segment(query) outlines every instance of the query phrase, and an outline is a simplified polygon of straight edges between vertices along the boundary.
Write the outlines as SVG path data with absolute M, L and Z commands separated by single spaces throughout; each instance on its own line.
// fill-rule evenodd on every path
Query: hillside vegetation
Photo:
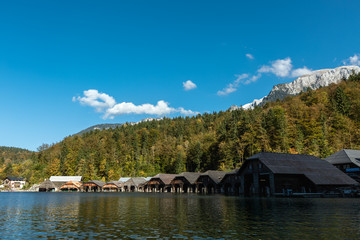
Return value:
M 343 148 L 360 149 L 360 75 L 353 75 L 346 81 L 313 91 L 309 90 L 294 97 L 288 97 L 284 100 L 270 103 L 254 109 L 207 113 L 193 117 L 181 117 L 140 123 L 132 126 L 125 124 L 117 128 L 100 131 L 96 130 L 85 134 L 66 137 L 63 141 L 33 155 L 21 163 L 15 161 L 10 165 L 5 161 L 0 162 L 0 174 L 4 176 L 9 174 L 26 177 L 32 183 L 40 182 L 52 175 L 83 175 L 84 179 L 115 180 L 122 176 L 151 176 L 159 172 L 170 173 L 178 173 L 184 171 L 205 171 L 209 169 L 229 170 L 240 166 L 246 158 L 260 151 L 283 152 L 309 154 L 324 158 Z

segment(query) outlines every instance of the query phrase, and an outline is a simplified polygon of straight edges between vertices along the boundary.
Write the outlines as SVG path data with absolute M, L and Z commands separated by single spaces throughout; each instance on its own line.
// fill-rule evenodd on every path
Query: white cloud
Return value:
M 255 77 L 255 76 L 247 80 L 244 80 L 250 77 L 249 76 L 248 74 L 242 74 L 240 75 L 235 75 L 236 79 L 231 83 L 226 86 L 223 90 L 219 90 L 217 93 L 217 95 L 222 96 L 224 96 L 236 91 L 240 83 L 247 84 L 251 83 L 247 81 L 249 81 Z M 256 81 L 257 79 L 257 78 L 253 80 Z
M 197 85 L 190 80 L 185 81 L 187 82 L 183 82 L 183 86 L 185 91 L 191 90 L 197 88 Z
M 354 54 L 354 56 L 348 58 L 350 59 L 347 61 L 349 61 L 351 65 L 355 65 L 360 66 L 360 55 Z
M 112 107 L 116 104 L 116 102 L 114 98 L 104 93 L 99 93 L 98 90 L 93 89 L 89 89 L 91 90 L 84 91 L 84 97 L 77 97 L 76 101 L 77 99 L 81 104 L 86 105 L 93 107 L 99 112 L 100 112 L 104 109 Z M 74 97 L 73 100 L 74 102 Z
M 148 103 L 140 105 L 136 105 L 130 102 L 116 103 L 115 99 L 107 94 L 103 93 L 99 93 L 97 90 L 91 89 L 84 92 L 84 97 L 73 97 L 73 101 L 79 101 L 83 105 L 94 107 L 98 112 L 104 112 L 104 119 L 110 118 L 111 119 L 118 115 L 131 114 L 138 114 L 161 115 L 167 115 L 173 113 L 180 113 L 186 115 L 194 115 L 199 113 L 190 110 L 186 110 L 182 107 L 176 108 L 169 107 L 169 103 L 162 100 L 158 101 L 156 105 L 153 105 Z
M 279 77 L 285 77 L 289 76 L 290 72 L 292 68 L 291 60 L 288 56 L 288 58 L 275 60 L 276 61 L 271 62 L 271 66 L 263 65 L 258 71 L 258 72 L 263 73 L 267 73 L 269 72 L 274 74 Z
M 257 74 L 259 75 L 255 75 L 243 82 L 244 85 L 248 85 L 249 84 L 257 81 L 261 76 L 261 74 Z
M 248 59 L 253 60 L 254 58 L 254 56 L 252 54 L 248 53 L 245 55 Z
M 236 91 L 238 89 L 232 84 L 227 84 L 229 85 L 222 90 L 219 90 L 217 93 L 217 95 L 222 96 L 227 95 L 231 93 Z
M 292 69 L 291 76 L 292 77 L 299 77 L 304 75 L 309 74 L 313 71 L 312 70 L 307 68 L 308 67 L 302 67 L 304 68 L 300 68 L 293 70 Z
M 313 71 L 305 66 L 302 68 L 294 69 L 293 71 L 293 67 L 291 58 L 288 57 L 284 59 L 279 59 L 271 62 L 271 66 L 265 65 L 261 67 L 258 71 L 260 73 L 272 73 L 279 77 L 298 77 L 312 72 Z
M 231 83 L 227 85 L 224 89 L 218 91 L 216 95 L 222 96 L 227 95 L 234 92 L 238 89 L 239 85 L 242 84 L 247 85 L 257 81 L 261 76 L 262 78 L 262 73 L 272 73 L 279 77 L 298 77 L 312 72 L 313 71 L 305 66 L 303 68 L 293 69 L 292 60 L 288 57 L 286 58 L 277 60 L 270 62 L 270 65 L 265 65 L 261 67 L 261 68 L 257 70 L 256 74 L 252 75 L 247 74 L 235 75 L 236 79 Z

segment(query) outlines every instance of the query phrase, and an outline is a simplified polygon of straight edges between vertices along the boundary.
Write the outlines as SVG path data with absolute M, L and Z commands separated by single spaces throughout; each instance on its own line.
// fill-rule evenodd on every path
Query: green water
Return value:
M 184 239 L 360 239 L 360 199 L 278 199 L 229 197 L 220 195 L 202 195 L 147 193 L 0 193 L 0 239 L 36 239 L 40 238 L 53 239 L 169 239 L 177 238 Z

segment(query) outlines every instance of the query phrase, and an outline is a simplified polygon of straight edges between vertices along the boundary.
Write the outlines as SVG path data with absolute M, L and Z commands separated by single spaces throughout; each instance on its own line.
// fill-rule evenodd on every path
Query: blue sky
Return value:
M 313 70 L 337 67 L 352 62 L 359 65 L 360 41 L 360 1 L 258 1 L 36 1 L 0 1 L 0 146 L 14 146 L 34 150 L 43 143 L 55 143 L 70 135 L 95 124 L 137 121 L 147 117 L 174 116 L 225 110 L 232 105 L 242 105 L 267 95 L 274 84 L 293 81 L 298 74 Z

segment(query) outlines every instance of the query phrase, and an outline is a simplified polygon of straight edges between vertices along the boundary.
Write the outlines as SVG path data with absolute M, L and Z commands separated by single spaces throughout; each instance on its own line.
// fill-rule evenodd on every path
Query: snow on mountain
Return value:
M 262 105 L 267 102 L 270 102 L 283 99 L 289 95 L 296 95 L 300 93 L 308 90 L 309 88 L 313 90 L 330 85 L 330 84 L 337 83 L 345 79 L 348 79 L 351 74 L 360 72 L 360 66 L 343 66 L 333 69 L 325 69 L 314 71 L 309 74 L 304 75 L 289 83 L 279 84 L 274 86 L 268 95 L 260 99 L 256 99 L 251 103 L 246 104 L 242 106 L 243 109 L 247 109 L 255 107 L 257 105 Z M 229 110 L 235 110 L 237 106 L 233 105 Z

